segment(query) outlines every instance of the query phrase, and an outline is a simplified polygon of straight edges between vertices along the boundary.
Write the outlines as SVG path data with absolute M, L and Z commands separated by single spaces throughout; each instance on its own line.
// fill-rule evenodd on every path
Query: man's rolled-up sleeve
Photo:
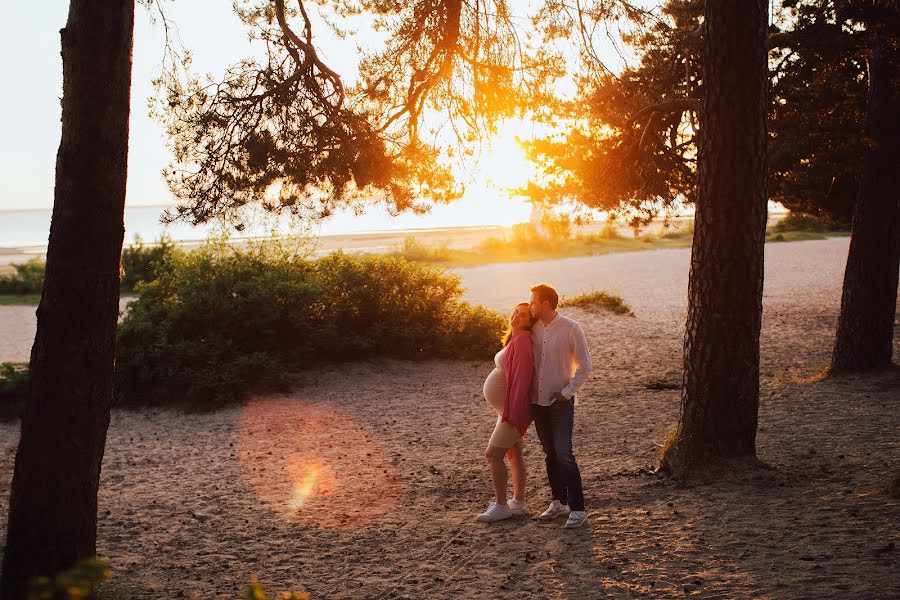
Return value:
M 561 391 L 562 395 L 571 400 L 579 389 L 585 382 L 592 368 L 592 364 L 587 344 L 585 335 L 580 325 L 575 324 L 570 333 L 570 348 L 573 354 L 576 366 L 576 370 L 574 375 L 567 386 Z

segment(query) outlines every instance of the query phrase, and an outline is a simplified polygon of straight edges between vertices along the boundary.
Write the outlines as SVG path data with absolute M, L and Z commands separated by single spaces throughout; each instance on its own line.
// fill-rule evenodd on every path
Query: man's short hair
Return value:
M 536 294 L 539 301 L 547 301 L 553 310 L 557 308 L 559 300 L 559 296 L 556 290 L 552 286 L 542 283 L 531 288 L 530 291 Z

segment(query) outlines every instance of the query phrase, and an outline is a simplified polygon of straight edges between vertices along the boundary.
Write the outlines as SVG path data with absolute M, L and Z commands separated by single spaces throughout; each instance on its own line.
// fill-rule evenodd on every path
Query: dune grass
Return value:
M 795 231 L 791 230 L 785 231 L 773 231 L 766 232 L 766 242 L 788 242 L 818 240 L 823 240 L 832 237 L 843 237 L 851 235 L 849 231 L 831 231 L 826 233 L 810 231 Z
M 581 256 L 599 255 L 617 252 L 629 252 L 653 249 L 690 247 L 693 229 L 666 232 L 662 235 L 648 234 L 638 238 L 624 235 L 614 225 L 610 225 L 599 232 L 590 234 L 564 235 L 547 238 L 538 235 L 530 224 L 522 224 L 513 227 L 508 235 L 490 237 L 474 248 L 462 249 L 449 248 L 446 242 L 436 245 L 426 244 L 412 237 L 405 239 L 403 244 L 392 251 L 390 256 L 417 262 L 436 264 L 446 267 L 469 267 L 492 263 L 524 262 Z
M 24 407 L 24 401 L 28 376 L 28 364 L 4 362 L 0 364 L 0 421 L 8 421 L 20 416 Z
M 40 300 L 40 294 L 0 294 L 0 306 L 23 305 L 38 305 Z
M 581 294 L 571 297 L 563 297 L 560 301 L 560 307 L 575 307 L 590 311 L 599 311 L 603 310 L 611 312 L 615 314 L 635 317 L 634 312 L 626 302 L 618 295 L 604 291 L 594 291 L 587 293 Z

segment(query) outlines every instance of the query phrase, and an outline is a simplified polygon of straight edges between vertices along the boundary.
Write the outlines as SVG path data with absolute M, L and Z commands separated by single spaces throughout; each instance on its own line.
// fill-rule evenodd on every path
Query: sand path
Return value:
M 472 300 L 506 311 L 536 281 L 555 283 L 564 294 L 604 288 L 617 290 L 635 308 L 636 318 L 570 311 L 585 327 L 595 365 L 576 412 L 575 446 L 585 481 L 589 525 L 572 532 L 524 518 L 487 526 L 472 520 L 488 501 L 490 485 L 481 455 L 494 419 L 479 393 L 489 361 L 370 362 L 329 367 L 306 374 L 289 396 L 258 398 L 243 406 L 201 416 L 154 410 L 113 413 L 100 491 L 99 553 L 110 561 L 116 585 L 141 597 L 168 595 L 234 598 L 254 572 L 270 590 L 305 589 L 315 598 L 631 598 L 635 597 L 894 598 L 900 596 L 900 502 L 884 492 L 891 470 L 900 466 L 900 376 L 892 374 L 837 381 L 808 381 L 828 360 L 838 306 L 847 239 L 767 245 L 761 398 L 758 454 L 772 469 L 705 485 L 683 485 L 650 474 L 664 430 L 678 417 L 678 390 L 662 389 L 679 383 L 689 253 L 682 250 L 613 255 L 459 270 Z M 531 510 L 539 511 L 548 500 L 540 451 L 532 432 L 526 445 Z M 17 435 L 16 425 L 0 425 L 0 513 L 4 515 Z

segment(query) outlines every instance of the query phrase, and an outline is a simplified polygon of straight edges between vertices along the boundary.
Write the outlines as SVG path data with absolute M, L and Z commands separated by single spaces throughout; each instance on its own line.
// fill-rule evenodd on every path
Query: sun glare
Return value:
M 508 193 L 511 189 L 524 187 L 534 174 L 533 164 L 527 159 L 526 154 L 521 142 L 531 137 L 531 125 L 519 119 L 504 122 L 491 142 L 491 146 L 483 160 L 480 170 L 483 175 L 485 183 L 495 188 L 502 193 Z
M 511 119 L 502 123 L 479 158 L 476 171 L 466 186 L 466 193 L 452 210 L 467 214 L 466 225 L 494 224 L 508 226 L 530 220 L 531 206 L 524 197 L 515 195 L 514 190 L 525 186 L 535 175 L 534 167 L 527 158 L 520 141 L 530 139 L 537 134 L 533 129 L 532 124 L 520 119 Z
M 260 504 L 285 520 L 310 526 L 348 530 L 358 529 L 385 514 L 399 503 L 406 490 L 402 479 L 378 442 L 349 415 L 330 407 L 308 403 L 294 397 L 270 397 L 253 400 L 246 405 L 241 416 L 238 433 L 239 462 L 244 477 Z

